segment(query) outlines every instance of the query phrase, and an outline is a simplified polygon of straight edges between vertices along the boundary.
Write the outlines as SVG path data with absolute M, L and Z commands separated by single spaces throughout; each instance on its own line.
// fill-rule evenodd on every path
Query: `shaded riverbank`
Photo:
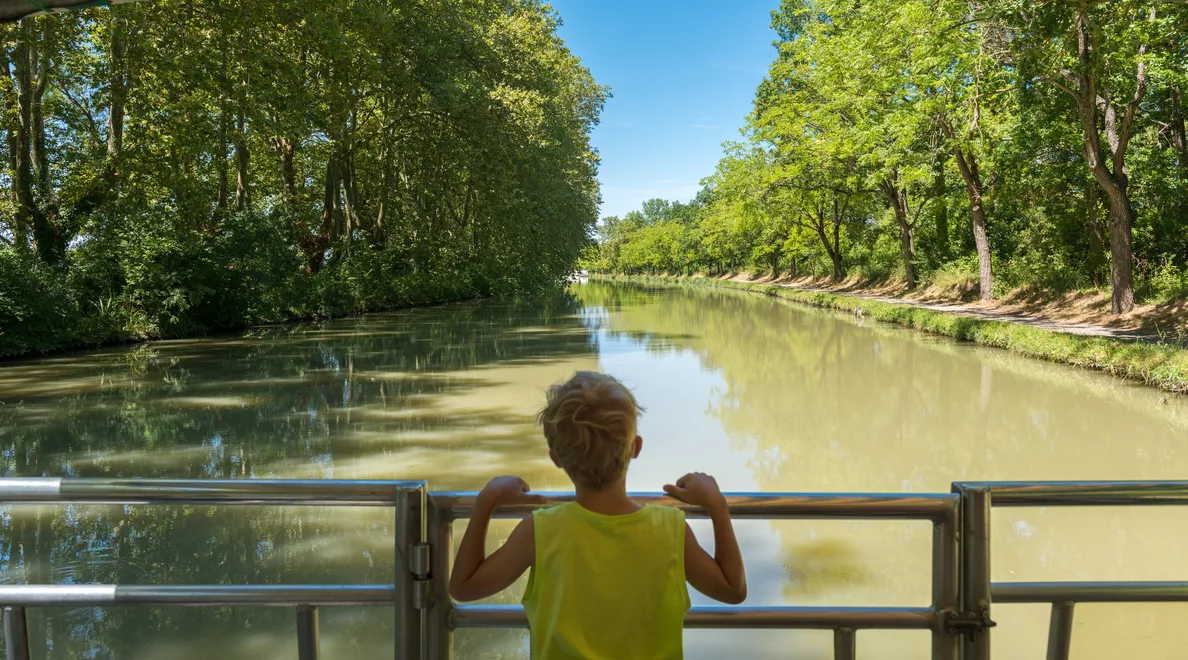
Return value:
M 826 291 L 801 289 L 764 283 L 696 277 L 609 276 L 601 275 L 596 278 L 659 284 L 730 288 L 755 292 L 811 306 L 852 312 L 857 315 L 992 347 L 1008 349 L 1026 356 L 1104 372 L 1172 392 L 1188 393 L 1188 352 L 1177 346 L 1163 343 L 1142 343 L 1107 337 L 1076 335 L 1005 320 L 996 320 L 926 307 Z

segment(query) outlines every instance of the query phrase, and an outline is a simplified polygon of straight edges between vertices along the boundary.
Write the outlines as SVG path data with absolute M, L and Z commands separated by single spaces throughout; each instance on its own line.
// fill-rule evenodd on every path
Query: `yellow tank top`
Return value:
M 690 606 L 684 567 L 685 513 L 673 507 L 646 505 L 632 514 L 616 516 L 599 515 L 574 502 L 534 511 L 535 560 L 523 601 L 530 627 L 533 660 L 678 660 L 683 657 L 682 638 L 684 616 Z

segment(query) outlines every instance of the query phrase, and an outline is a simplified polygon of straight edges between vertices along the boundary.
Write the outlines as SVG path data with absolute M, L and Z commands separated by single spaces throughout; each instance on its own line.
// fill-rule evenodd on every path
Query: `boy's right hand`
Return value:
M 479 494 L 477 500 L 493 508 L 507 505 L 528 504 L 536 504 L 543 503 L 546 499 L 541 495 L 529 494 L 530 487 L 522 478 L 515 476 L 499 476 L 489 481 Z
M 696 472 L 687 474 L 679 479 L 673 484 L 668 484 L 663 487 L 666 493 L 688 503 L 710 509 L 721 506 L 725 507 L 726 502 L 714 477 L 704 473 Z

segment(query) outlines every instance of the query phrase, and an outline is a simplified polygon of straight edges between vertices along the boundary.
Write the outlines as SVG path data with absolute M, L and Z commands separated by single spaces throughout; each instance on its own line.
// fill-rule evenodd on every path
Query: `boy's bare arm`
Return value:
M 472 514 L 455 559 L 449 587 L 450 596 L 460 601 L 472 601 L 490 596 L 508 587 L 533 563 L 535 554 L 534 527 L 531 516 L 521 521 L 504 544 L 489 557 L 484 556 L 488 526 L 496 508 L 502 505 L 543 502 L 542 496 L 528 494 L 528 484 L 518 477 L 497 477 L 487 484 L 476 500 Z
M 731 604 L 744 602 L 747 593 L 745 569 L 726 503 L 713 477 L 702 473 L 693 473 L 684 476 L 672 485 L 666 485 L 664 489 L 667 493 L 682 500 L 705 508 L 709 514 L 713 524 L 715 543 L 715 554 L 712 558 L 699 544 L 690 527 L 686 524 L 685 543 L 685 560 L 686 576 L 690 584 L 701 593 L 716 600 Z

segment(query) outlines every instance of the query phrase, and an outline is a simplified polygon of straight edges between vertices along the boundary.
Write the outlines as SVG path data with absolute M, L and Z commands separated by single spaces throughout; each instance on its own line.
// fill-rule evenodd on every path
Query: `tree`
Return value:
M 46 310 L 75 310 L 53 321 L 57 346 L 119 338 L 181 334 L 287 318 L 342 313 L 501 292 L 532 291 L 561 282 L 591 243 L 599 199 L 596 154 L 588 139 L 608 95 L 558 37 L 556 12 L 536 0 L 482 0 L 464 5 L 431 0 L 416 7 L 353 0 L 331 4 L 300 0 L 198 0 L 185 3 L 136 3 L 42 17 L 0 27 L 0 125 L 6 137 L 0 184 L 0 266 L 25 278 L 0 293 L 37 290 L 49 266 L 67 286 Z M 45 334 L 29 330 L 13 345 L 42 348 Z
M 1025 28 L 1011 40 L 1011 53 L 1018 66 L 1033 78 L 1061 90 L 1072 100 L 1082 133 L 1085 165 L 1106 197 L 1109 210 L 1109 242 L 1111 257 L 1112 311 L 1116 314 L 1129 312 L 1134 306 L 1133 257 L 1133 230 L 1135 218 L 1126 158 L 1149 86 L 1148 52 L 1157 23 L 1157 5 L 1143 2 L 1123 1 L 1097 4 L 1088 3 L 1043 5 L 1004 3 L 996 8 L 1005 24 Z

